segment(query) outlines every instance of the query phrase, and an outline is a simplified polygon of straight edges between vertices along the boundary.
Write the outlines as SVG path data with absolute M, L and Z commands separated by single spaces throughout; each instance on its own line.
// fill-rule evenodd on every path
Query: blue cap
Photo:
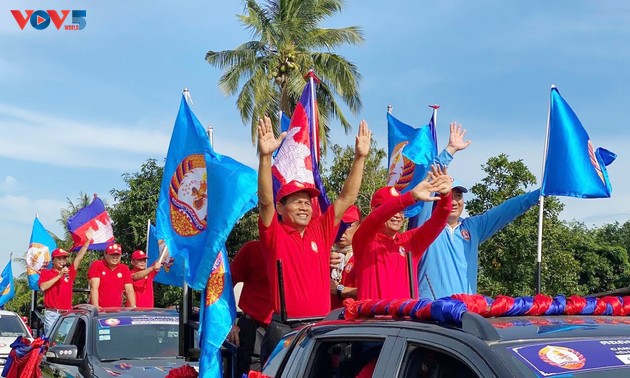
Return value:
M 451 177 L 453 181 L 452 182 L 452 189 L 457 189 L 463 193 L 467 193 L 468 191 L 469 190 L 458 181 L 458 180 Z

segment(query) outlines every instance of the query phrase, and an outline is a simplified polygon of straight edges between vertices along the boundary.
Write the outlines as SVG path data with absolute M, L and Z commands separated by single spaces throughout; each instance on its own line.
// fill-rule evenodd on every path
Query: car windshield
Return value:
M 26 329 L 21 320 L 17 316 L 11 315 L 2 315 L 0 318 L 0 337 L 16 337 L 20 335 L 30 337 Z
M 101 361 L 127 359 L 140 359 L 174 357 L 178 355 L 178 326 L 178 318 L 173 316 L 114 316 L 99 319 L 97 325 L 97 354 Z

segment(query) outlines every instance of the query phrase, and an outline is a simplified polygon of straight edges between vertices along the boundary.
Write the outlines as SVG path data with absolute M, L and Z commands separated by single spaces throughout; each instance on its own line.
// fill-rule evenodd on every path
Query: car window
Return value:
M 16 316 L 12 315 L 2 315 L 0 318 L 0 337 L 6 337 L 29 336 L 28 332 L 20 319 Z
M 446 378 L 451 377 L 474 378 L 479 376 L 461 361 L 455 357 L 444 352 L 436 349 L 424 347 L 418 344 L 410 343 L 407 347 L 403 361 L 400 377 L 407 378 Z
M 326 377 L 342 378 L 345 377 L 371 377 L 374 370 L 383 346 L 384 339 L 363 339 L 325 340 L 318 341 L 315 346 L 314 353 L 314 359 L 309 363 L 308 376 L 313 378 Z
M 117 316 L 97 319 L 97 343 L 96 347 L 98 356 L 101 360 L 134 359 L 139 359 L 155 357 L 176 357 L 179 349 L 179 319 L 175 316 L 141 316 Z
M 50 339 L 52 343 L 52 345 L 67 344 L 66 340 L 68 335 L 71 330 L 73 325 L 76 320 L 76 316 L 69 316 L 62 319 L 56 323 L 58 327 L 54 330 Z
M 278 343 L 266 362 L 263 367 L 263 372 L 266 376 L 273 377 L 277 376 L 278 371 L 282 362 L 290 349 L 289 348 L 297 334 L 298 333 L 292 332 L 283 337 Z

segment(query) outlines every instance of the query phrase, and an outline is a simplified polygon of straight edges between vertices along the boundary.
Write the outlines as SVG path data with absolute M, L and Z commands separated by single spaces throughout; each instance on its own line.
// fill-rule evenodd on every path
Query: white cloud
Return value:
M 5 176 L 3 180 L 0 183 L 0 191 L 9 192 L 13 190 L 17 185 L 17 181 L 15 177 L 11 176 Z
M 0 141 L 0 155 L 13 159 L 43 163 L 61 166 L 88 167 L 124 169 L 130 168 L 128 161 L 131 156 L 134 161 L 139 157 L 154 156 L 165 156 L 171 136 L 161 129 L 142 127 L 135 125 L 119 125 L 92 123 L 46 115 L 0 103 L 0 132 L 4 136 Z

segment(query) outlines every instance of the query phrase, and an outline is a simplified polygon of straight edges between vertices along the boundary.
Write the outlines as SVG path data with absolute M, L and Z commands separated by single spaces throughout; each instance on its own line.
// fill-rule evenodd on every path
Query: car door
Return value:
M 404 329 L 398 336 L 396 343 L 399 356 L 391 356 L 387 371 L 396 373 L 389 376 L 403 378 L 438 378 L 459 377 L 463 378 L 492 377 L 507 377 L 514 376 L 500 362 L 492 350 L 480 340 L 471 338 L 461 332 L 455 331 L 453 335 L 427 330 Z
M 50 346 L 59 345 L 68 345 L 73 338 L 76 327 L 78 316 L 73 314 L 63 317 L 57 321 L 51 333 L 50 342 Z M 49 363 L 44 356 L 41 365 L 43 377 L 52 378 L 59 378 L 82 377 L 77 367 L 73 366 L 53 363 Z
M 397 329 L 373 327 L 342 327 L 321 333 L 314 331 L 302 340 L 298 342 L 293 351 L 291 358 L 281 376 L 286 377 L 307 377 L 311 378 L 330 377 L 382 376 L 389 361 L 390 355 L 395 346 Z

